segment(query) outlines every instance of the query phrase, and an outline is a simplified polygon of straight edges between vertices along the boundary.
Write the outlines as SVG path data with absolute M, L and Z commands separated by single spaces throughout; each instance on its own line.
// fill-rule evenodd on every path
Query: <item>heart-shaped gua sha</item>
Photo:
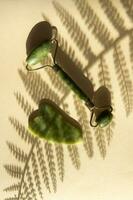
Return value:
M 42 99 L 39 105 L 39 109 L 30 114 L 28 123 L 30 132 L 34 135 L 44 139 L 51 142 L 59 143 L 72 144 L 80 142 L 83 138 L 82 131 L 80 124 L 75 120 L 69 116 L 62 110 L 53 102 L 52 101 L 47 99 Z

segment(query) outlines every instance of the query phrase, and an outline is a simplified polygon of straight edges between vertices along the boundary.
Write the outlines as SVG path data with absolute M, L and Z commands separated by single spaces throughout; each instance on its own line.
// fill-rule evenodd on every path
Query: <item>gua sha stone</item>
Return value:
M 47 99 L 42 99 L 39 105 L 39 109 L 33 112 L 29 117 L 29 131 L 34 135 L 44 139 L 51 142 L 58 143 L 72 144 L 77 143 L 83 140 L 83 137 L 82 130 L 78 122 L 69 116 L 62 110 L 53 102 Z

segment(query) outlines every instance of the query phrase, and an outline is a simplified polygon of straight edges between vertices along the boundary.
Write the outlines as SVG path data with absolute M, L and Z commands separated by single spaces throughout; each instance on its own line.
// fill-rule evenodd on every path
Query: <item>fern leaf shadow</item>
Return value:
M 39 174 L 38 166 L 37 159 L 34 153 L 35 152 L 32 152 L 31 159 L 32 164 L 33 174 L 34 179 L 33 179 L 37 189 L 37 191 L 41 199 L 43 199 L 43 196 L 41 184 Z
M 58 170 L 59 176 L 61 181 L 63 182 L 65 173 L 64 166 L 64 152 L 63 145 L 59 144 L 58 144 L 56 145 L 55 145 L 56 159 L 57 157 Z
M 129 0 L 120 0 L 123 5 L 123 6 L 125 9 L 127 13 L 127 14 L 131 20 L 132 22 L 133 20 L 133 2 Z
M 38 144 L 36 146 L 36 151 L 38 156 L 37 156 L 41 172 L 41 174 L 43 179 L 44 185 L 45 183 L 46 189 L 50 192 L 51 192 L 50 183 L 50 182 L 48 174 L 48 170 L 46 166 L 46 162 L 44 153 L 43 152 L 43 148 L 42 143 L 39 139 L 38 142 Z
M 98 16 L 90 6 L 87 0 L 80 1 L 74 0 L 73 0 L 76 6 L 79 11 L 80 14 L 84 21 L 87 26 L 88 30 L 91 29 L 93 33 L 96 38 L 101 44 L 103 46 L 106 48 L 107 48 L 113 43 L 114 39 L 111 35 L 112 35 L 107 26 L 102 22 Z
M 132 112 L 133 106 L 133 88 L 132 83 L 129 72 L 128 67 L 127 69 L 125 58 L 122 50 L 120 44 L 117 44 L 114 49 L 114 53 L 113 55 L 114 61 L 116 72 L 118 79 L 119 84 L 121 92 L 121 93 L 125 107 L 126 112 L 127 116 Z
M 99 71 L 98 76 L 99 81 L 100 85 L 104 85 L 107 89 L 108 88 L 111 94 L 112 99 L 113 111 L 113 119 L 111 123 L 106 129 L 105 131 L 105 135 L 107 140 L 108 145 L 109 145 L 113 136 L 114 131 L 113 130 L 115 127 L 115 119 L 114 114 L 115 110 L 114 99 L 114 94 L 112 89 L 111 82 L 110 73 L 108 65 L 107 65 L 105 60 L 104 57 L 101 57 L 100 62 L 98 66 Z
M 129 41 L 130 55 L 130 59 L 132 67 L 132 72 L 133 70 L 133 32 L 132 30 L 129 36 Z
M 11 177 L 21 179 L 22 173 L 22 168 L 20 166 L 14 165 L 4 165 L 4 167 L 7 172 Z
M 18 147 L 14 144 L 10 142 L 7 142 L 7 145 L 10 151 L 13 155 L 18 161 L 24 163 L 22 162 L 26 162 L 28 156 L 27 153 L 25 153 L 22 149 Z
M 88 63 L 92 63 L 96 56 L 89 45 L 89 40 L 81 29 L 77 22 L 75 20 L 73 16 L 69 14 L 67 10 L 62 7 L 58 2 L 54 1 L 53 2 L 54 7 L 58 14 L 63 24 L 66 28 L 72 39 L 73 39 L 77 46 L 83 54 L 85 58 L 90 62 Z
M 99 149 L 100 153 L 103 158 L 104 159 L 106 155 L 106 144 L 105 139 L 104 130 L 98 127 L 98 128 L 95 129 L 95 134 L 97 145 Z
M 46 154 L 48 164 L 49 168 L 49 171 L 51 178 L 54 191 L 55 193 L 57 189 L 57 183 L 56 174 L 56 170 L 54 158 L 53 151 L 53 145 L 47 142 L 44 144 L 44 147 Z
M 34 140 L 34 137 L 30 134 L 29 133 L 24 125 L 21 124 L 17 119 L 13 117 L 9 117 L 9 120 L 11 124 L 15 129 L 20 137 L 26 142 L 29 144 L 33 144 Z
M 88 117 L 86 112 L 85 108 L 76 96 L 74 96 L 74 103 L 76 110 L 78 118 L 80 118 L 77 120 L 81 123 L 83 131 L 83 145 L 86 152 L 88 156 L 88 157 L 92 157 L 93 155 L 93 150 L 92 135 L 90 130 Z
M 29 103 L 25 98 L 20 92 L 15 92 L 14 95 L 15 96 L 17 101 L 21 108 L 24 112 L 24 114 L 25 112 L 27 116 L 29 116 L 33 110 L 33 109 Z
M 75 145 L 67 145 L 67 149 L 69 153 L 69 155 L 71 159 L 73 165 L 76 169 L 80 169 L 80 164 L 81 166 L 80 161 L 80 156 L 78 151 L 78 147 Z
M 19 189 L 20 185 L 19 181 L 18 183 L 13 184 L 4 189 L 5 192 L 9 192 L 16 191 Z
M 119 34 L 118 38 L 114 39 L 109 29 L 94 11 L 86 0 L 81 1 L 77 0 L 73 0 L 74 4 L 79 12 L 83 21 L 87 26 L 88 30 L 91 30 L 98 42 L 103 46 L 104 50 L 97 57 L 95 52 L 93 52 L 89 42 L 90 42 L 86 35 L 78 24 L 75 18 L 62 6 L 54 0 L 53 5 L 61 21 L 68 32 L 80 51 L 88 62 L 88 66 L 84 68 L 82 64 L 76 56 L 74 50 L 60 34 L 57 35 L 59 46 L 57 53 L 56 61 L 58 64 L 66 69 L 68 66 L 72 66 L 76 68 L 80 68 L 83 72 L 86 72 L 90 80 L 94 83 L 87 69 L 99 59 L 100 61 L 98 79 L 99 77 L 99 84 L 108 87 L 110 91 L 112 90 L 111 86 L 110 75 L 108 68 L 104 59 L 104 55 L 110 48 L 114 47 L 114 60 L 116 72 L 122 96 L 127 114 L 131 113 L 133 106 L 133 102 L 132 85 L 126 65 L 124 56 L 122 50 L 116 43 L 118 40 L 122 40 L 126 35 L 133 32 L 125 27 L 125 22 L 120 13 L 110 0 L 107 1 L 99 0 L 102 10 L 110 21 L 113 27 Z M 33 137 L 21 123 L 15 117 L 10 117 L 9 120 L 12 126 L 15 128 L 22 140 L 30 145 L 30 150 L 27 155 L 23 149 L 10 142 L 7 142 L 9 150 L 17 160 L 25 165 L 23 170 L 21 166 L 9 164 L 4 166 L 7 172 L 10 176 L 19 180 L 20 181 L 4 189 L 5 192 L 14 191 L 18 191 L 18 197 L 8 198 L 9 199 L 33 199 L 37 200 L 39 198 L 43 199 L 43 189 L 41 183 L 41 178 L 48 192 L 56 192 L 57 186 L 58 174 L 61 181 L 65 180 L 64 179 L 65 172 L 64 168 L 65 164 L 65 158 L 63 145 L 52 144 Z M 62 97 L 59 96 L 42 78 L 38 73 L 26 73 L 22 70 L 18 71 L 26 90 L 33 101 L 38 104 L 41 99 L 46 98 L 54 101 L 57 105 L 62 106 L 65 111 L 70 114 L 69 107 L 65 101 L 70 91 L 61 81 L 56 74 L 49 70 L 46 71 L 51 80 L 52 84 L 54 82 L 60 92 L 61 90 Z M 79 100 L 74 95 L 74 105 L 84 132 L 84 141 L 83 146 L 86 153 L 90 159 L 93 155 L 94 151 L 92 134 L 89 126 L 87 114 L 85 108 Z M 115 124 L 115 119 L 105 131 L 99 128 L 95 128 L 95 136 L 98 148 L 102 157 L 105 158 L 107 150 L 106 139 L 109 146 L 112 137 Z M 81 164 L 79 150 L 77 145 L 67 145 L 68 153 L 73 165 L 76 169 L 80 169 Z M 31 106 L 25 98 L 20 92 L 14 94 L 18 103 L 26 115 L 29 115 L 33 110 Z M 133 21 L 132 7 L 129 0 L 120 0 L 129 17 Z M 131 35 L 130 50 L 132 62 L 132 56 L 132 33 Z M 45 62 L 49 62 L 49 60 L 45 60 Z M 45 18 L 44 13 L 42 18 Z
M 117 9 L 113 4 L 112 1 L 108 0 L 107 1 L 105 0 L 99 0 L 100 3 L 102 8 L 107 16 L 107 17 L 110 21 L 114 27 L 119 33 L 119 34 L 123 35 L 126 30 L 127 28 L 126 29 L 124 22 L 125 24 L 125 21 L 120 14 Z
M 39 101 L 44 98 L 44 97 L 52 100 L 58 104 L 59 104 L 60 100 L 58 95 L 52 90 L 48 84 L 44 81 L 43 80 L 40 75 L 41 74 L 26 72 L 28 73 L 25 73 L 21 70 L 19 70 L 19 74 L 22 80 L 27 91 L 33 100 L 36 104 L 39 104 Z

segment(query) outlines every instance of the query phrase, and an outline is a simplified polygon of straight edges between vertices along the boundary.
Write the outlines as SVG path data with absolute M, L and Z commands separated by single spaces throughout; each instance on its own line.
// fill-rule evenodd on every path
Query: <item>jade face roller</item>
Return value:
M 96 91 L 94 93 L 93 87 L 90 81 L 87 79 L 79 68 L 73 68 L 73 66 L 62 67 L 57 63 L 57 59 L 56 59 L 58 51 L 58 41 L 56 40 L 57 28 L 53 26 L 51 26 L 48 22 L 44 21 L 42 21 L 35 25 L 32 29 L 27 39 L 26 47 L 27 51 L 26 68 L 28 71 L 32 71 L 40 69 L 45 67 L 49 67 L 57 73 L 61 78 L 79 98 L 85 102 L 85 104 L 89 109 L 91 113 L 90 121 L 90 125 L 93 127 L 99 126 L 102 128 L 108 125 L 111 121 L 113 116 L 112 113 L 111 98 L 109 90 L 106 87 L 102 86 Z M 49 54 L 51 54 L 53 61 L 53 65 L 40 65 Z M 89 89 L 90 90 L 86 90 L 87 84 Z M 54 49 L 54 54 L 53 52 Z

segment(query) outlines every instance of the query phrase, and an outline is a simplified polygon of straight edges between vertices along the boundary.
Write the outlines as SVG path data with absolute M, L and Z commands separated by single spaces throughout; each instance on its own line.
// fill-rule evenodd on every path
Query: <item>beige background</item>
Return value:
M 18 105 L 14 96 L 14 92 L 19 91 L 36 107 L 28 96 L 18 74 L 18 69 L 23 68 L 22 64 L 26 56 L 25 51 L 25 42 L 28 34 L 32 26 L 43 19 L 41 14 L 44 13 L 51 20 L 53 24 L 57 26 L 60 33 L 72 44 L 78 58 L 82 61 L 83 65 L 86 65 L 87 63 L 82 54 L 70 38 L 57 15 L 50 0 L 4 0 L 0 0 L 0 58 L 1 62 L 0 67 L 0 89 L 1 93 L 0 102 L 0 132 L 1 136 L 0 155 L 0 199 L 7 197 L 3 189 L 8 186 L 13 182 L 13 179 L 8 175 L 3 167 L 6 164 L 15 162 L 15 160 L 7 148 L 6 141 L 10 141 L 24 147 L 25 151 L 29 151 L 28 146 L 19 138 L 10 124 L 8 118 L 10 116 L 14 116 L 19 119 L 22 123 L 27 124 L 27 119 L 23 112 Z M 107 157 L 103 160 L 100 155 L 94 139 L 94 149 L 95 153 L 92 159 L 89 160 L 84 153 L 82 155 L 82 148 L 79 147 L 81 155 L 81 166 L 80 170 L 75 170 L 71 164 L 70 160 L 66 156 L 65 167 L 65 174 L 64 183 L 59 182 L 57 192 L 56 194 L 47 194 L 45 199 L 72 200 L 89 200 L 87 199 L 96 200 L 126 200 L 124 199 L 133 200 L 133 119 L 133 113 L 127 118 L 125 114 L 123 103 L 121 99 L 120 92 L 113 64 L 111 53 L 112 50 L 109 50 L 106 55 L 107 56 L 111 75 L 116 111 L 116 126 L 114 132 L 113 138 L 110 145 L 107 149 Z M 76 18 L 84 31 L 86 32 L 86 27 L 81 18 L 72 1 L 58 1 Z M 122 6 L 119 1 L 113 1 L 124 18 L 126 22 L 126 26 L 130 28 L 133 26 Z M 131 74 L 131 64 L 128 53 L 128 39 L 125 38 L 121 44 L 125 54 L 127 63 Z M 110 23 L 105 19 L 105 15 L 101 11 L 100 7 L 96 0 L 94 1 L 89 1 L 91 5 L 98 14 L 101 19 L 104 19 L 107 24 Z M 102 46 L 94 38 L 89 41 L 93 48 L 98 53 L 102 50 Z M 98 80 L 96 75 L 97 71 L 97 62 L 91 69 L 92 76 L 95 77 L 96 88 L 98 85 Z M 112 29 L 112 33 L 116 38 L 117 32 Z

